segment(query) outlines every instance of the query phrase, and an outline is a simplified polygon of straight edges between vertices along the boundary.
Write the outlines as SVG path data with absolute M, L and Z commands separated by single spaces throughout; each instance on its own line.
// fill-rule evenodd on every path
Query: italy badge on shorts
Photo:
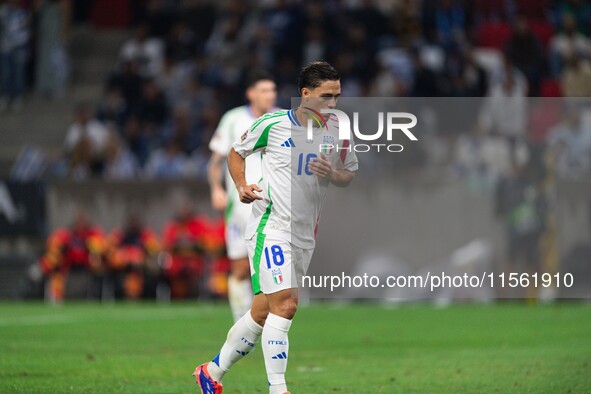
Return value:
M 273 279 L 275 284 L 279 285 L 280 284 L 283 282 L 283 276 L 281 270 L 282 269 L 273 269 L 272 272 Z

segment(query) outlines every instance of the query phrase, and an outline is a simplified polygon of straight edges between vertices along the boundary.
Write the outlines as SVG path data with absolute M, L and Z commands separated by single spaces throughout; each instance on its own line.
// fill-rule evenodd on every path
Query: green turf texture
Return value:
M 494 305 L 458 305 L 440 309 L 427 305 L 411 305 L 392 309 L 370 304 L 341 305 L 317 304 L 300 309 L 290 332 L 290 349 L 287 381 L 292 394 L 346 393 L 591 393 L 591 305 L 580 303 L 560 303 L 551 305 L 498 304 Z M 211 359 L 221 346 L 231 322 L 229 308 L 222 304 L 183 303 L 168 305 L 149 303 L 125 303 L 110 305 L 70 303 L 60 306 L 24 303 L 0 304 L 0 393 L 185 393 L 198 392 L 191 374 L 197 364 Z M 236 365 L 224 380 L 225 394 L 240 393 L 268 393 L 261 348 L 257 349 Z

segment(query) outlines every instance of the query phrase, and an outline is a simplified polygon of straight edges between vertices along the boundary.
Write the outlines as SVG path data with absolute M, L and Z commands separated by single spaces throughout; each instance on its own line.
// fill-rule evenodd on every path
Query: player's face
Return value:
M 276 89 L 276 85 L 273 81 L 267 80 L 262 80 L 258 82 L 248 90 L 247 95 L 249 102 L 254 106 L 261 112 L 264 113 L 268 112 L 275 106 L 277 94 Z
M 306 106 L 319 110 L 327 108 L 335 108 L 341 93 L 341 88 L 340 81 L 336 80 L 337 81 L 323 81 L 318 87 L 311 89 L 306 88 L 302 89 L 302 98 L 305 105 Z

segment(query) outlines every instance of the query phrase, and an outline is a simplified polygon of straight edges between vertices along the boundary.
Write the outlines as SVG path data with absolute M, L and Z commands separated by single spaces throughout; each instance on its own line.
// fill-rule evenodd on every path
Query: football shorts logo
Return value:
M 273 279 L 274 283 L 278 285 L 282 283 L 283 283 L 283 276 L 281 270 L 282 269 L 273 269 L 272 272 Z

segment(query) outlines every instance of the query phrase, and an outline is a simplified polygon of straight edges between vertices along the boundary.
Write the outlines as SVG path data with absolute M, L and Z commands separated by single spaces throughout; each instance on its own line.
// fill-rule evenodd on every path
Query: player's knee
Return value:
M 264 326 L 267 317 L 269 312 L 269 310 L 251 310 L 251 316 L 255 322 L 261 326 Z
M 274 314 L 290 320 L 294 317 L 297 311 L 298 303 L 296 298 L 288 298 L 279 303 L 271 308 L 271 312 Z

